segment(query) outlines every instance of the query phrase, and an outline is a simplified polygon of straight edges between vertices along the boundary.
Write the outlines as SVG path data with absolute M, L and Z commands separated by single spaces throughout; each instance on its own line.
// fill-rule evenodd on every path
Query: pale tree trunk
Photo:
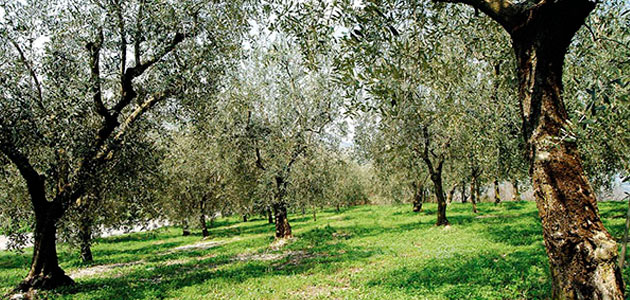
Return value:
M 521 200 L 518 183 L 518 180 L 514 179 L 512 181 L 513 193 L 512 197 L 512 201 L 519 201 Z
M 497 180 L 496 177 L 493 183 L 494 187 L 494 201 L 495 205 L 498 205 L 501 201 L 500 194 L 498 178 Z

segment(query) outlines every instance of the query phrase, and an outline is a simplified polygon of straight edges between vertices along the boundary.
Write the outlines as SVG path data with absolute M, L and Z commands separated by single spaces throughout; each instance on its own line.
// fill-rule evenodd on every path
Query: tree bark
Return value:
M 248 221 L 248 217 L 247 214 L 243 214 L 242 219 L 243 217 L 243 222 L 247 222 Z
M 273 204 L 275 216 L 276 226 L 276 231 L 275 235 L 277 239 L 288 238 L 292 238 L 292 232 L 291 227 L 288 220 L 287 213 L 286 204 L 281 202 L 277 202 Z
M 202 230 L 202 235 L 204 238 L 209 236 L 209 233 L 206 221 L 206 204 L 207 200 L 206 195 L 202 196 L 200 201 L 199 204 L 199 218 L 200 226 Z
M 494 201 L 495 205 L 498 205 L 501 201 L 499 187 L 498 179 L 495 179 L 493 183 L 494 187 Z
M 449 193 L 447 199 L 447 204 L 450 204 L 453 200 L 454 195 L 456 188 L 456 186 L 453 186 L 449 191 Z
M 313 205 L 313 221 L 317 221 L 316 210 L 316 206 Z
M 36 220 L 34 236 L 33 258 L 30 270 L 25 279 L 19 284 L 18 289 L 24 292 L 34 289 L 51 289 L 63 286 L 75 284 L 74 281 L 68 276 L 64 272 L 59 266 L 56 248 L 56 223 L 59 217 L 55 216 L 55 210 L 52 206 L 54 205 L 45 205 L 50 206 L 48 210 L 36 209 Z
M 199 219 L 201 228 L 202 230 L 202 235 L 204 238 L 209 236 L 209 233 L 208 228 L 206 222 L 206 217 L 205 213 L 202 212 L 200 215 Z
M 92 230 L 93 222 L 92 218 L 89 214 L 89 211 L 81 216 L 79 228 L 80 248 L 80 254 L 81 258 L 84 263 L 89 263 L 93 262 L 93 257 L 91 249 L 92 239 Z
M 188 236 L 192 233 L 189 230 L 189 225 L 187 220 L 184 220 L 182 223 L 182 236 Z
M 514 179 L 512 181 L 513 190 L 512 201 L 519 201 L 521 200 L 518 183 L 518 180 Z
M 461 187 L 461 203 L 465 203 L 467 202 L 466 187 L 466 183 L 463 181 L 462 180 Z
M 434 190 L 438 205 L 437 217 L 436 226 L 443 226 L 450 225 L 446 217 L 446 207 L 447 207 L 444 190 L 443 189 L 441 169 L 436 172 L 431 174 L 431 179 L 434 185 Z
M 539 213 L 542 223 L 544 240 L 550 262 L 552 277 L 552 295 L 554 299 L 623 299 L 624 289 L 621 273 L 616 263 L 618 254 L 615 241 L 604 227 L 599 216 L 595 194 L 585 176 L 575 140 L 571 133 L 571 127 L 562 97 L 562 73 L 565 54 L 574 34 L 581 26 L 595 4 L 589 1 L 561 1 L 557 4 L 547 5 L 534 12 L 532 20 L 523 27 L 511 32 L 518 66 L 519 94 L 523 123 L 523 133 L 528 144 L 528 153 L 530 160 L 530 170 Z
M 424 188 L 422 184 L 413 183 L 412 185 L 414 189 L 413 210 L 413 212 L 418 212 L 422 211 Z
M 470 188 L 471 190 L 471 201 L 472 205 L 473 213 L 478 213 L 477 206 L 477 200 L 479 195 L 478 190 L 478 181 L 477 176 L 473 176 Z

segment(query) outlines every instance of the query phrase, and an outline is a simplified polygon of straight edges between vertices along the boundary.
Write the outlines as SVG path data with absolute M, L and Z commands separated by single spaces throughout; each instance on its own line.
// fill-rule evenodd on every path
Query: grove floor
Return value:
M 546 299 L 550 293 L 548 265 L 535 204 L 531 202 L 505 202 L 498 206 L 490 203 L 479 204 L 479 214 L 472 214 L 470 204 L 450 204 L 447 213 L 451 227 L 434 227 L 436 205 L 426 203 L 424 212 L 412 213 L 410 205 L 386 206 L 361 206 L 344 209 L 340 214 L 331 209 L 318 214 L 316 222 L 311 215 L 292 215 L 290 219 L 296 237 L 284 244 L 273 241 L 274 226 L 262 218 L 244 223 L 233 218 L 219 220 L 211 230 L 211 238 L 203 241 L 199 233 L 183 237 L 179 228 L 169 227 L 152 231 L 99 239 L 93 248 L 95 262 L 90 265 L 81 264 L 76 250 L 64 245 L 59 246 L 61 265 L 78 283 L 72 287 L 41 293 L 42 298 L 59 299 Z M 24 255 L 0 250 L 0 295 L 7 293 L 27 273 L 31 253 L 26 249 Z M 616 238 L 621 238 L 625 219 L 616 216 L 625 214 L 627 202 L 603 202 L 598 205 L 605 225 Z M 628 282 L 630 272 L 625 270 L 624 279 Z

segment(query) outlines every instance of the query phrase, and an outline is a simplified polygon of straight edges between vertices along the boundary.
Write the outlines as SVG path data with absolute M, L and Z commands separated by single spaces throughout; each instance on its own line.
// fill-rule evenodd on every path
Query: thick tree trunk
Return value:
M 595 1 L 561 1 L 556 4 L 547 4 L 534 12 L 523 27 L 514 29 L 511 33 L 518 65 L 519 91 L 523 121 L 523 132 L 528 145 L 530 169 L 537 205 L 542 223 L 544 240 L 549 258 L 552 277 L 553 299 L 623 299 L 624 289 L 621 273 L 616 263 L 618 254 L 615 241 L 604 227 L 599 216 L 595 194 L 585 176 L 562 97 L 562 70 L 566 51 L 574 34 L 584 22 L 585 18 L 594 7 Z
M 497 179 L 495 179 L 493 183 L 494 187 L 494 201 L 495 205 L 498 205 L 501 201 L 499 188 L 499 184 Z
M 286 205 L 281 202 L 273 203 L 273 207 L 275 215 L 276 232 L 275 234 L 276 238 L 282 239 L 283 238 L 292 238 L 292 232 L 291 227 L 288 220 L 287 213 Z
M 461 184 L 461 203 L 466 203 L 467 201 L 466 188 L 466 184 L 467 183 L 463 182 Z
M 447 206 L 442 181 L 441 171 L 431 174 L 431 179 L 434 185 L 434 190 L 438 205 L 437 218 L 436 226 L 443 226 L 450 225 L 446 217 L 446 208 Z
M 513 179 L 512 181 L 513 193 L 512 197 L 512 201 L 519 201 L 521 200 L 518 183 L 518 180 Z
M 243 218 L 243 222 L 248 222 L 248 218 L 247 214 L 245 214 L 241 217 Z
M 31 289 L 52 289 L 62 286 L 74 284 L 74 281 L 68 276 L 64 272 L 59 266 L 56 248 L 56 224 L 57 218 L 51 215 L 51 211 L 41 211 L 36 213 L 36 221 L 34 235 L 33 258 L 30 270 L 25 279 L 19 284 L 18 289 L 25 292 Z

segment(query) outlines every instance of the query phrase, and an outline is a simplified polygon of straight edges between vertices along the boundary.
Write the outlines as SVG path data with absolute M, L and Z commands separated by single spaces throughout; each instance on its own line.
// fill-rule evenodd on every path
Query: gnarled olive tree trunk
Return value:
M 617 256 L 617 247 L 614 240 L 604 227 L 599 216 L 595 195 L 584 173 L 575 140 L 571 135 L 571 129 L 562 97 L 562 71 L 565 54 L 571 38 L 593 5 L 589 1 L 582 13 L 564 0 L 564 5 L 550 6 L 538 13 L 535 19 L 524 28 L 513 32 L 513 43 L 518 62 L 519 92 L 523 117 L 523 131 L 527 141 L 530 161 L 530 172 L 543 229 L 544 240 L 550 261 L 554 299 L 622 299 L 624 290 L 621 274 L 616 264 Z M 581 21 L 570 26 L 558 24 L 559 19 L 571 24 L 577 18 Z M 577 6 L 584 6 L 584 1 L 575 1 Z
M 621 273 L 616 263 L 617 247 L 614 240 L 604 227 L 599 216 L 595 194 L 586 178 L 563 100 L 562 72 L 566 53 L 573 37 L 597 3 L 589 0 L 526 1 L 514 2 L 503 0 L 436 0 L 441 1 L 466 3 L 482 11 L 503 26 L 510 35 L 517 62 L 519 101 L 522 118 L 522 130 L 527 146 L 534 192 L 542 224 L 544 241 L 549 259 L 552 277 L 552 299 L 624 299 L 624 288 Z
M 40 203 L 43 205 L 38 205 L 35 210 L 35 221 L 36 221 L 34 233 L 33 258 L 29 272 L 24 280 L 18 285 L 18 289 L 25 292 L 31 289 L 52 289 L 62 286 L 75 284 L 74 282 L 59 266 L 56 248 L 56 224 L 62 214 L 61 207 L 55 203 Z
M 277 202 L 273 204 L 273 208 L 275 216 L 275 222 L 276 226 L 275 237 L 280 239 L 285 238 L 292 238 L 292 232 L 291 227 L 288 220 L 286 204 L 282 202 Z

